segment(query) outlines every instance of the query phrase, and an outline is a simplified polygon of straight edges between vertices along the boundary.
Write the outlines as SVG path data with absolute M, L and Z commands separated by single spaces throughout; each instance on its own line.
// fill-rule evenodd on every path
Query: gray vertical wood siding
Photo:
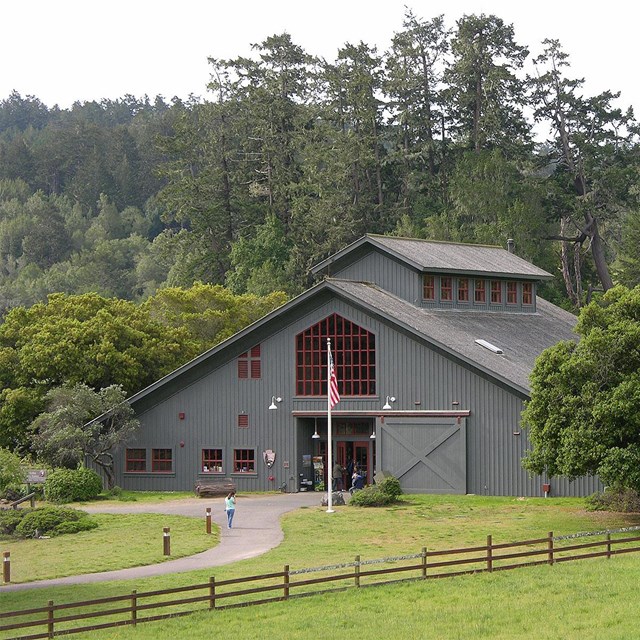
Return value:
M 387 395 L 396 397 L 393 411 L 450 411 L 453 407 L 471 413 L 466 420 L 466 492 L 475 494 L 529 496 L 541 496 L 544 478 L 530 478 L 520 465 L 526 446 L 526 435 L 519 427 L 524 398 L 480 372 L 404 332 L 381 318 L 374 317 L 342 299 L 335 298 L 303 313 L 283 315 L 277 332 L 260 341 L 262 375 L 260 379 L 237 379 L 237 354 L 229 350 L 226 361 L 179 392 L 172 392 L 172 384 L 167 384 L 156 404 L 140 413 L 141 427 L 131 447 L 173 449 L 174 471 L 170 473 L 123 473 L 124 452 L 120 453 L 117 469 L 117 485 L 140 490 L 191 490 L 199 479 L 202 448 L 219 448 L 223 450 L 224 476 L 233 478 L 240 491 L 274 489 L 286 481 L 290 490 L 296 489 L 303 453 L 316 453 L 311 422 L 297 419 L 292 412 L 326 412 L 326 398 L 295 397 L 295 335 L 330 314 L 336 313 L 376 334 L 377 394 L 371 397 L 350 398 L 343 396 L 337 408 L 340 412 L 369 411 L 378 422 Z M 585 495 L 600 487 L 595 479 L 582 479 L 573 483 L 552 479 L 552 495 Z M 236 474 L 230 469 L 235 448 L 255 449 L 256 474 Z M 262 456 L 267 448 L 276 452 L 276 461 L 272 469 L 267 469 Z M 244 413 L 250 418 L 248 428 L 238 428 L 238 415 Z M 268 410 L 272 395 L 283 398 L 276 411 Z M 384 468 L 384 460 L 378 458 L 378 469 Z M 383 451 L 383 442 L 377 441 L 378 451 Z

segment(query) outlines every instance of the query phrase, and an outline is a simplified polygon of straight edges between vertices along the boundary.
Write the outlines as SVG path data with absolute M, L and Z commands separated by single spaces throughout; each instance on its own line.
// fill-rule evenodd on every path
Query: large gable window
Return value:
M 338 383 L 338 388 L 341 396 L 368 396 L 376 394 L 375 373 L 375 335 L 363 328 L 335 313 L 296 335 L 296 395 L 307 396 L 327 396 L 327 337 L 332 339 L 332 351 Z

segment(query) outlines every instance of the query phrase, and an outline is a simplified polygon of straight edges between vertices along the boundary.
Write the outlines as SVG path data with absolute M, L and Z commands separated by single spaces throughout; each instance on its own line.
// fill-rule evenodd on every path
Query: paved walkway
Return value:
M 303 492 L 299 493 L 244 497 L 239 495 L 232 529 L 228 530 L 223 498 L 209 499 L 192 498 L 158 503 L 124 503 L 112 506 L 83 506 L 82 509 L 90 513 L 159 513 L 202 518 L 204 527 L 207 506 L 212 508 L 212 520 L 221 527 L 221 542 L 211 549 L 192 556 L 168 561 L 157 564 L 105 572 L 79 575 L 62 578 L 15 584 L 0 584 L 0 592 L 56 586 L 113 580 L 123 580 L 189 571 L 223 565 L 258 556 L 279 545 L 284 538 L 279 519 L 283 514 L 304 506 L 319 506 L 324 494 L 320 492 Z

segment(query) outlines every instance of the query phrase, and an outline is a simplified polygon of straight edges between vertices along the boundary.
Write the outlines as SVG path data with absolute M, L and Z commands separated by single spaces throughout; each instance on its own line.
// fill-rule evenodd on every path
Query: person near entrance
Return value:
M 350 457 L 346 466 L 347 478 L 348 485 L 346 489 L 350 490 L 352 483 L 353 476 L 355 468 L 355 463 L 352 457 Z
M 342 480 L 343 473 L 343 469 L 341 465 L 337 462 L 333 465 L 332 478 L 332 491 L 343 491 L 343 478 Z

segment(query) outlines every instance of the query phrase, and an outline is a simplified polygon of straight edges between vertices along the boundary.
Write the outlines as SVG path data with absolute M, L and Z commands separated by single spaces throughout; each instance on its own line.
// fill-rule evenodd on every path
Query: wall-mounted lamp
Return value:
M 376 439 L 376 435 L 375 431 L 370 435 L 370 439 L 374 440 Z
M 277 410 L 278 408 L 277 404 L 275 403 L 279 403 L 283 400 L 282 399 L 281 397 L 272 396 L 272 400 L 270 406 L 269 405 L 269 410 Z
M 314 434 L 312 435 L 312 439 L 319 439 L 320 437 L 320 436 L 317 431 L 317 418 L 315 418 L 314 421 Z
M 394 403 L 396 400 L 396 398 L 392 396 L 386 396 L 386 401 L 382 408 L 384 409 L 382 410 L 388 410 L 392 409 L 391 403 Z

